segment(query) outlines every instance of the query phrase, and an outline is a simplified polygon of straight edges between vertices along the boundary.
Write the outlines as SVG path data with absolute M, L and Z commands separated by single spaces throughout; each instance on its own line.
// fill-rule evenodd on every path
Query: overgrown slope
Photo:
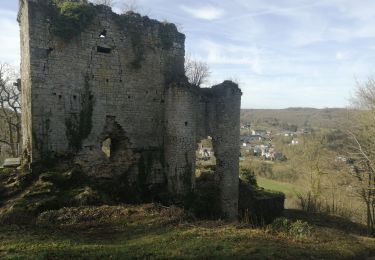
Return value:
M 247 259 L 364 259 L 375 254 L 375 240 L 358 235 L 357 229 L 350 231 L 343 230 L 339 225 L 333 225 L 340 221 L 332 218 L 333 224 L 326 219 L 320 220 L 319 216 L 305 216 L 298 212 L 286 212 L 288 217 L 282 221 L 292 223 L 305 223 L 295 221 L 296 217 L 306 219 L 310 224 L 296 225 L 301 227 L 307 225 L 312 228 L 311 233 L 305 236 L 292 235 L 283 231 L 278 231 L 270 226 L 266 228 L 252 228 L 244 224 L 232 224 L 219 221 L 196 221 L 184 213 L 181 209 L 174 207 L 165 207 L 151 204 L 136 206 L 117 206 L 113 207 L 105 206 L 93 208 L 84 207 L 80 208 L 65 209 L 45 213 L 39 219 L 39 226 L 0 226 L 0 258 L 5 259 L 122 259 L 128 258 L 145 259 L 164 259 L 168 258 L 201 259 L 213 258 L 224 259 L 232 258 Z M 331 227 L 324 225 L 327 221 Z

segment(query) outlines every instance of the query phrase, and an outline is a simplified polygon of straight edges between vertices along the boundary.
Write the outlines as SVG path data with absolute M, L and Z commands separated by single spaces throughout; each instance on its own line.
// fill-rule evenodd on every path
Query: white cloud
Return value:
M 309 0 L 217 0 L 213 1 L 181 0 L 177 1 L 167 0 L 138 0 L 141 13 L 160 20 L 165 19 L 183 25 L 186 36 L 186 49 L 193 57 L 208 62 L 212 72 L 212 81 L 218 83 L 227 78 L 238 79 L 243 90 L 243 107 L 332 106 L 344 106 L 350 89 L 355 85 L 355 78 L 363 79 L 375 72 L 375 55 L 374 51 L 375 27 L 375 0 L 317 0 L 313 2 Z M 10 14 L 0 10 L 0 25 L 3 29 L 0 39 L 1 44 L 0 61 L 5 61 L 19 65 L 19 36 L 15 13 Z M 118 8 L 126 0 L 116 0 Z M 145 13 L 145 7 L 151 10 Z
M 248 69 L 254 73 L 261 74 L 263 70 L 261 60 L 261 50 L 255 46 L 251 47 L 246 47 L 229 44 L 221 44 L 207 40 L 203 40 L 200 45 L 203 51 L 207 55 L 204 59 L 210 64 L 215 65 L 242 65 L 247 66 Z
M 221 9 L 208 5 L 195 8 L 190 7 L 183 5 L 181 5 L 180 8 L 192 16 L 199 19 L 208 20 L 215 20 L 221 18 L 224 14 L 225 13 L 223 9 Z
M 340 61 L 345 60 L 347 58 L 347 54 L 340 51 L 339 50 L 336 54 L 336 59 Z

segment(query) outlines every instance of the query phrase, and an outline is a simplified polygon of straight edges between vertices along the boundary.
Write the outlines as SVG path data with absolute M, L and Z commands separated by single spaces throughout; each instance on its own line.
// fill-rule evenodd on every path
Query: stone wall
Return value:
M 223 213 L 233 219 L 237 214 L 238 192 L 238 140 L 241 91 L 235 83 L 225 82 L 210 89 L 200 89 L 189 85 L 184 74 L 184 35 L 178 32 L 174 24 L 166 24 L 132 13 L 117 16 L 109 7 L 84 4 L 94 15 L 81 31 L 67 39 L 56 27 L 56 6 L 45 0 L 20 0 L 19 20 L 21 31 L 21 65 L 23 112 L 23 140 L 24 156 L 31 164 L 41 162 L 52 154 L 73 154 L 75 160 L 91 177 L 108 179 L 114 176 L 125 176 L 129 186 L 148 191 L 164 189 L 172 194 L 185 195 L 194 188 L 195 170 L 195 153 L 198 140 L 209 135 L 214 138 L 214 147 L 218 160 L 218 173 L 221 177 Z M 103 152 L 103 143 L 110 143 L 107 153 Z

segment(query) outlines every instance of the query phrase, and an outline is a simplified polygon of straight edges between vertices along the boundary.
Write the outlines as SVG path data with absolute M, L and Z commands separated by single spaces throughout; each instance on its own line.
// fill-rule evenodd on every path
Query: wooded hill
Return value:
M 282 127 L 283 124 L 295 125 L 299 128 L 307 127 L 322 128 L 336 128 L 342 121 L 346 120 L 349 111 L 345 108 L 326 108 L 322 109 L 310 108 L 301 108 L 276 109 L 241 109 L 241 123 L 245 124 L 248 123 L 252 123 L 253 125 L 267 127 L 267 126 L 274 127 Z

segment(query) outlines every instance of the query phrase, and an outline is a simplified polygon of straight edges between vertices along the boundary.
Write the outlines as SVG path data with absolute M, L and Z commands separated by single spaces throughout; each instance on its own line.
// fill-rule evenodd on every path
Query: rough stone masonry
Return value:
M 238 202 L 239 133 L 241 92 L 237 84 L 230 81 L 208 88 L 199 88 L 189 85 L 184 72 L 184 46 L 185 36 L 177 31 L 175 25 L 156 21 L 131 12 L 121 15 L 116 14 L 108 7 L 100 5 L 95 6 L 82 0 L 20 0 L 18 19 L 21 31 L 22 122 L 24 159 L 31 165 L 42 162 L 52 154 L 73 154 L 75 163 L 80 165 L 93 178 L 110 178 L 117 175 L 125 176 L 129 186 L 140 186 L 145 189 L 167 192 L 172 195 L 184 195 L 194 189 L 196 152 L 197 142 L 211 135 L 217 161 L 216 172 L 220 178 L 221 202 L 223 214 L 231 219 L 237 218 Z

